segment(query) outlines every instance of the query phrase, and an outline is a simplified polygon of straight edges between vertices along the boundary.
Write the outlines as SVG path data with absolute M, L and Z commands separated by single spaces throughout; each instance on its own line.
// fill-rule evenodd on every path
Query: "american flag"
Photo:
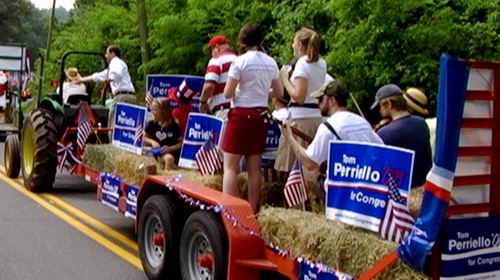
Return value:
M 154 98 L 150 91 L 148 91 L 145 97 L 145 102 L 148 108 L 151 108 Z
M 187 99 L 190 100 L 198 93 L 197 91 L 192 89 L 188 84 L 188 80 L 186 79 L 184 79 L 182 83 L 180 85 L 178 89 L 178 98 L 180 94 L 181 95 Z
M 144 133 L 142 126 L 142 124 L 140 124 L 135 130 L 135 132 L 133 144 L 135 145 L 139 143 L 143 137 Z
M 92 126 L 85 113 L 83 110 L 80 110 L 79 117 L 79 121 L 77 131 L 77 142 L 78 148 L 82 149 L 85 145 L 86 141 L 92 130 Z
M 216 146 L 212 137 L 210 137 L 198 151 L 195 156 L 195 160 L 202 175 L 212 174 L 218 170 L 222 169 L 222 159 L 220 154 Z
M 306 201 L 308 197 L 307 194 L 306 187 L 301 164 L 300 159 L 297 157 L 295 160 L 284 188 L 285 201 L 288 207 L 292 207 L 296 205 L 300 204 Z
M 383 238 L 390 240 L 399 244 L 412 229 L 415 222 L 408 209 L 391 174 L 388 172 L 389 180 L 389 189 L 388 196 L 389 200 L 386 207 L 386 211 L 379 227 L 379 232 Z

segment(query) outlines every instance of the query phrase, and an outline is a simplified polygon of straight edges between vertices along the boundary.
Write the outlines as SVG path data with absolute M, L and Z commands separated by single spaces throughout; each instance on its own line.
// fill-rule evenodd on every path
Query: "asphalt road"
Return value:
M 64 173 L 57 174 L 53 192 L 49 194 L 34 194 L 25 190 L 20 179 L 13 180 L 5 176 L 3 138 L 0 147 L 0 160 L 2 164 L 0 168 L 0 279 L 5 280 L 32 279 L 36 280 L 99 279 L 147 279 L 140 266 L 137 250 L 136 237 L 134 233 L 134 221 L 95 200 L 95 186 L 75 176 Z

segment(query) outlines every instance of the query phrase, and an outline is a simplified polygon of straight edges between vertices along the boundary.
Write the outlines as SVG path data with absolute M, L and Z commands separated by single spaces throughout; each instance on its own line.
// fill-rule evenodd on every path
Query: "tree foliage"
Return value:
M 128 63 L 139 90 L 145 91 L 142 73 L 146 71 L 153 74 L 182 74 L 203 75 L 209 57 L 206 52 L 206 44 L 212 35 L 223 34 L 230 38 L 234 48 L 239 49 L 236 40 L 239 29 L 245 24 L 251 22 L 259 24 L 265 32 L 265 49 L 281 64 L 287 63 L 292 57 L 291 43 L 295 32 L 302 27 L 308 27 L 317 31 L 322 39 L 322 54 L 328 64 L 329 73 L 345 82 L 361 104 L 363 109 L 373 117 L 377 114 L 367 110 L 378 88 L 387 83 L 395 83 L 404 89 L 411 86 L 422 88 L 430 97 L 431 104 L 435 105 L 438 78 L 439 56 L 445 52 L 462 58 L 495 61 L 500 60 L 498 49 L 500 42 L 500 0 L 295 0 L 271 1 L 257 0 L 145 0 L 148 14 L 149 39 L 152 55 L 151 61 L 143 66 L 141 60 L 136 5 L 135 0 L 76 0 L 69 19 L 58 24 L 55 32 L 52 52 L 56 58 L 69 49 L 103 52 L 108 44 L 119 44 L 123 50 L 123 56 Z M 83 74 L 89 74 L 96 61 L 86 61 L 81 57 L 70 62 L 81 69 Z M 49 75 L 58 76 L 56 59 L 49 62 Z M 23 0 L 8 3 L 21 3 Z

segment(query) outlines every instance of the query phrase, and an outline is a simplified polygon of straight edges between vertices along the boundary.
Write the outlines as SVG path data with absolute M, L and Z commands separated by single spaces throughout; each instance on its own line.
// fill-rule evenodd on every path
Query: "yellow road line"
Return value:
M 83 220 L 87 222 L 91 225 L 97 229 L 114 238 L 135 251 L 138 252 L 138 247 L 137 243 L 133 241 L 119 232 L 115 230 L 109 226 L 101 222 L 80 210 L 74 207 L 63 200 L 51 194 L 45 193 L 44 192 L 43 196 L 51 200 L 69 212 L 72 213 Z
M 93 240 L 105 247 L 137 268 L 142 270 L 142 266 L 139 258 L 110 241 L 94 231 L 88 226 L 79 221 L 63 211 L 59 209 L 45 200 L 37 194 L 28 191 L 15 180 L 12 179 L 0 172 L 0 179 L 1 179 L 26 196 L 30 198 L 55 215 L 59 217 L 66 222 Z M 2 165 L 2 169 L 4 168 Z

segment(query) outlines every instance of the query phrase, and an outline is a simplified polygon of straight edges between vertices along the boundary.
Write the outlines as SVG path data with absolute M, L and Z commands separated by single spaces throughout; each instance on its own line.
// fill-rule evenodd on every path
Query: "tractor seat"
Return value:
M 81 102 L 86 102 L 90 104 L 91 103 L 90 96 L 89 96 L 85 94 L 73 94 L 75 95 L 70 95 L 68 98 L 67 103 L 71 105 L 77 105 Z

